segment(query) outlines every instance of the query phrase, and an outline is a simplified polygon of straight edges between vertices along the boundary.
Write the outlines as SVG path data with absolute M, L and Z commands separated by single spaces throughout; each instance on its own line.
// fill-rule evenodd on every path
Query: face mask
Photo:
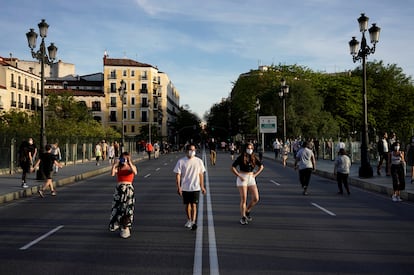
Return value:
M 246 149 L 246 153 L 250 155 L 253 153 L 253 149 Z
M 401 146 L 395 146 L 395 151 L 399 151 L 400 147 Z
M 188 157 L 192 157 L 195 156 L 196 152 L 192 150 L 189 150 L 187 153 Z

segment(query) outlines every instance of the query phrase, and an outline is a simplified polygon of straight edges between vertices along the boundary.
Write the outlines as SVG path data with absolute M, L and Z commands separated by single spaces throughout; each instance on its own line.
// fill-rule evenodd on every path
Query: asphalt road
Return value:
M 216 167 L 207 165 L 206 181 L 208 194 L 202 197 L 197 231 L 184 229 L 185 217 L 183 204 L 176 192 L 174 175 L 172 169 L 180 154 L 164 155 L 161 159 L 142 162 L 138 164 L 139 174 L 135 179 L 136 208 L 134 225 L 130 239 L 121 239 L 118 234 L 107 230 L 115 179 L 106 174 L 60 188 L 56 197 L 47 196 L 43 199 L 35 197 L 0 205 L 0 274 L 103 274 L 348 274 L 412 274 L 414 266 L 414 204 L 408 202 L 394 203 L 386 196 L 351 187 L 351 196 L 337 196 L 336 182 L 312 174 L 309 197 L 302 195 L 296 171 L 269 160 L 264 160 L 265 170 L 257 180 L 261 199 L 252 213 L 253 221 L 247 225 L 239 225 L 239 197 L 234 177 L 230 171 L 231 160 L 229 154 L 219 153 Z

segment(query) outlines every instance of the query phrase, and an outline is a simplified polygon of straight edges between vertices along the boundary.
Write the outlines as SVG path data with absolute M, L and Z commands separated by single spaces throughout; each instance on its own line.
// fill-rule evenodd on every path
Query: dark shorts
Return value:
M 42 177 L 45 179 L 52 179 L 51 173 L 53 172 L 48 169 L 46 170 L 41 170 Z
M 184 191 L 182 192 L 183 202 L 185 204 L 198 204 L 199 201 L 200 191 Z

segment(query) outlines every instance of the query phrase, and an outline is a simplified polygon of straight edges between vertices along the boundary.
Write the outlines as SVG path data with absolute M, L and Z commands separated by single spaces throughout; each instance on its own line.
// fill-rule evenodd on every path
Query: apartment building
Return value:
M 23 69 L 18 66 L 16 59 L 10 58 L 5 58 L 0 56 L 0 110 L 8 111 L 12 110 L 19 111 L 32 112 L 40 109 L 41 105 L 41 85 L 40 76 L 37 75 L 28 70 Z
M 160 136 L 166 139 L 168 135 L 168 122 L 175 121 L 178 110 L 179 102 L 179 93 L 165 73 L 161 72 L 155 66 L 125 58 L 110 58 L 105 54 L 103 59 L 104 71 L 104 89 L 107 111 L 107 116 L 104 120 L 104 124 L 119 129 L 120 124 L 124 126 L 123 130 L 125 137 L 134 137 L 140 135 L 145 126 L 145 132 L 155 134 L 154 131 Z M 125 93 L 122 101 L 121 91 Z M 121 83 L 124 83 L 124 88 L 121 87 Z

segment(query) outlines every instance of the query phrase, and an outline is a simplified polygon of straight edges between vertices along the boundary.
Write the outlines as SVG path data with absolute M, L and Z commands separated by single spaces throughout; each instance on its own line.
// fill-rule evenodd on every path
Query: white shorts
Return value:
M 255 178 L 252 173 L 247 173 L 245 174 L 241 173 L 240 172 L 240 177 L 238 177 L 237 178 L 236 183 L 237 187 L 246 186 L 251 186 L 256 185 L 256 181 Z M 243 179 L 242 181 L 241 178 L 240 179 L 241 176 Z

